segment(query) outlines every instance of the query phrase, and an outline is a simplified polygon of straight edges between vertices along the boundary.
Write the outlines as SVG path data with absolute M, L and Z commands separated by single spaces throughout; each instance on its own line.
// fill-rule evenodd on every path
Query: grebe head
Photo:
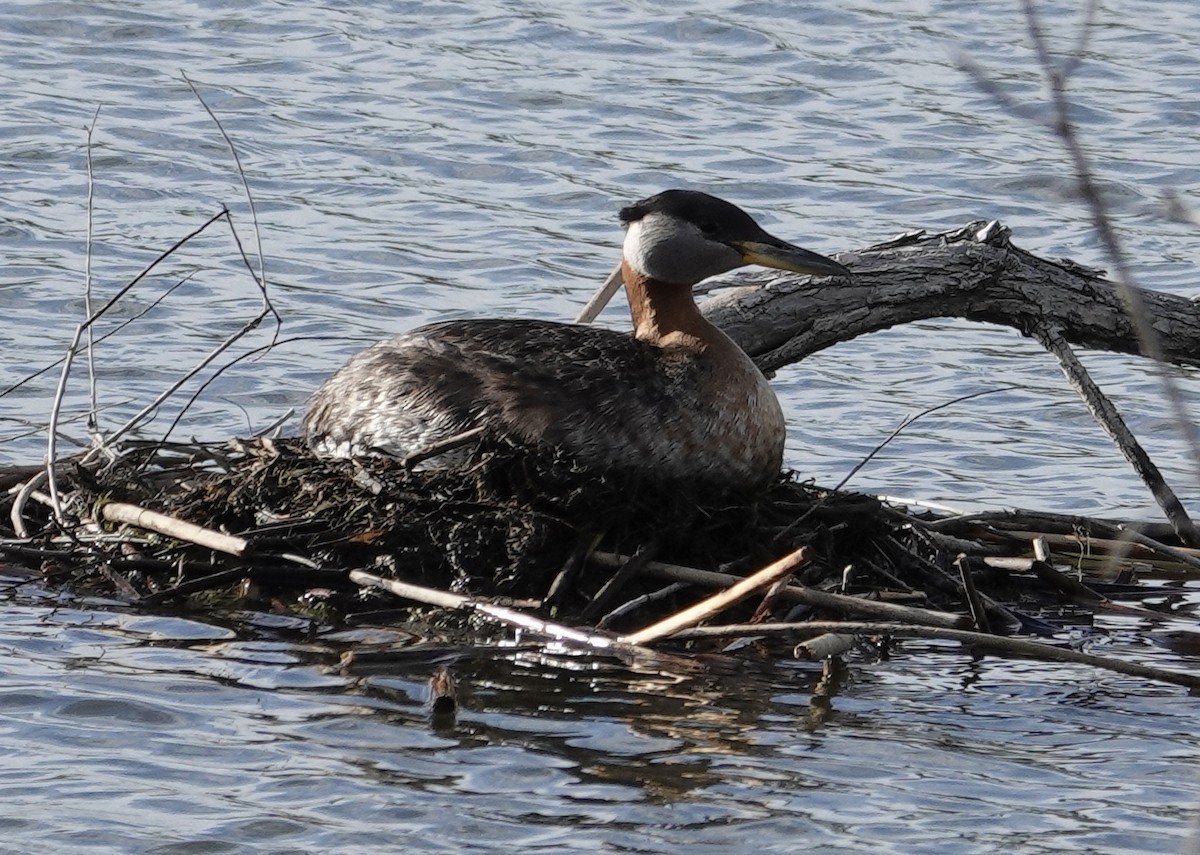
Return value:
M 751 264 L 819 276 L 849 275 L 849 271 L 837 262 L 774 237 L 761 228 L 745 211 L 730 203 L 702 192 L 676 189 L 660 193 L 623 208 L 618 215 L 626 231 L 623 250 L 626 262 L 638 273 L 661 282 L 691 286 L 706 278 Z

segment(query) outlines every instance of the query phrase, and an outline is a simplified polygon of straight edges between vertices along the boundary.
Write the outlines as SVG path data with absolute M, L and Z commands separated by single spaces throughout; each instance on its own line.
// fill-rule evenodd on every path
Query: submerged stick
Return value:
M 780 594 L 782 599 L 840 612 L 931 626 L 962 627 L 972 625 L 968 616 L 863 599 L 858 597 L 833 594 L 796 584 L 789 584 Z M 743 578 L 734 575 L 657 562 L 648 562 L 645 571 L 648 575 L 708 587 L 722 587 L 734 584 Z M 590 560 L 602 566 L 615 567 L 628 560 L 627 556 L 597 552 L 592 554 Z
M 906 637 L 934 638 L 952 640 L 1019 657 L 1087 665 L 1136 677 L 1171 683 L 1195 690 L 1200 688 L 1200 674 L 1170 670 L 1127 662 L 1110 657 L 1088 654 L 1033 641 L 941 627 L 921 626 L 880 622 L 843 622 L 823 621 L 817 622 L 730 625 L 687 629 L 672 635 L 672 640 L 691 640 L 802 632 L 809 633 L 826 633 L 883 634 Z
M 663 638 L 683 628 L 694 625 L 741 601 L 756 591 L 790 574 L 809 560 L 810 550 L 806 547 L 801 547 L 750 576 L 739 580 L 727 589 L 646 628 L 623 637 L 623 641 L 632 644 L 641 644 Z
M 852 648 L 854 641 L 854 636 L 846 633 L 825 633 L 796 645 L 793 654 L 797 658 L 813 661 L 839 656 Z

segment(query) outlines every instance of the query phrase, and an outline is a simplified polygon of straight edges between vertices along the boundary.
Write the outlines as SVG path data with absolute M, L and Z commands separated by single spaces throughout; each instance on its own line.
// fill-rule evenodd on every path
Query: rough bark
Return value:
M 951 232 L 936 234 L 914 233 L 856 252 L 836 256 L 854 272 L 850 279 L 815 279 L 789 274 L 742 271 L 709 284 L 736 287 L 704 302 L 701 309 L 751 355 L 765 372 L 774 370 L 834 344 L 897 325 L 930 318 L 953 317 L 1011 327 L 1037 340 L 1058 358 L 1065 375 L 1147 485 L 1180 539 L 1188 545 L 1200 545 L 1200 533 L 1175 495 L 1112 405 L 1075 357 L 1069 346 L 1147 356 L 1117 287 L 1099 272 L 1066 260 L 1045 260 L 1011 244 L 1009 230 L 997 222 L 980 221 Z M 1158 336 L 1155 351 L 1168 363 L 1200 366 L 1200 304 L 1191 299 L 1161 292 L 1138 290 L 1145 323 Z
M 1011 244 L 1008 229 L 995 223 L 975 222 L 955 231 L 930 235 L 922 232 L 836 257 L 855 272 L 851 280 L 818 279 L 774 272 L 742 271 L 709 283 L 718 286 L 740 286 L 704 301 L 701 309 L 768 371 L 860 335 L 923 319 L 954 317 L 1012 327 L 1029 336 L 1045 326 L 1057 327 L 1068 342 L 1084 348 L 1141 355 L 1139 343 L 1113 283 L 1103 278 L 1102 271 L 1090 270 L 1067 260 L 1045 260 Z M 1200 365 L 1200 308 L 1192 299 L 1143 289 L 1140 293 L 1153 326 L 1161 338 L 1165 360 L 1179 365 Z

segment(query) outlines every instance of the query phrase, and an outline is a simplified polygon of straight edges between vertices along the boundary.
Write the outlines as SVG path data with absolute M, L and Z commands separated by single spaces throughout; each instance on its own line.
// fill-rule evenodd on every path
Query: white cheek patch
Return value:
M 651 214 L 640 220 L 631 223 L 627 226 L 623 246 L 623 253 L 624 257 L 633 270 L 642 275 L 649 275 L 647 254 L 645 248 L 646 221 L 657 215 Z
M 653 212 L 627 226 L 623 249 L 624 256 L 634 270 L 650 278 L 665 282 L 689 284 L 699 280 L 693 268 L 705 252 L 704 239 L 694 227 L 665 214 Z
M 708 277 L 734 269 L 743 263 L 739 254 L 725 245 L 708 239 L 694 225 L 655 211 L 627 226 L 623 247 L 624 258 L 635 272 L 659 281 L 685 285 L 692 285 Z

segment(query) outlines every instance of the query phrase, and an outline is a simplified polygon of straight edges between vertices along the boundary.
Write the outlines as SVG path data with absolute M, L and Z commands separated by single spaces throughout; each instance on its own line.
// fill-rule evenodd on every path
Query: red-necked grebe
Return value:
M 761 486 L 779 474 L 786 428 L 781 408 L 765 377 L 737 345 L 699 313 L 691 288 L 702 279 L 750 264 L 816 275 L 849 275 L 839 263 L 773 237 L 737 206 L 698 191 L 669 190 L 621 209 L 619 216 L 625 230 L 621 269 L 634 325 L 633 335 L 587 326 L 536 320 L 458 320 L 431 324 L 379 343 L 354 356 L 315 392 L 302 425 L 306 439 L 317 452 L 344 457 L 381 453 L 402 458 L 440 441 L 473 429 L 529 447 L 550 446 L 588 468 L 627 470 L 661 481 L 696 480 L 736 487 Z

